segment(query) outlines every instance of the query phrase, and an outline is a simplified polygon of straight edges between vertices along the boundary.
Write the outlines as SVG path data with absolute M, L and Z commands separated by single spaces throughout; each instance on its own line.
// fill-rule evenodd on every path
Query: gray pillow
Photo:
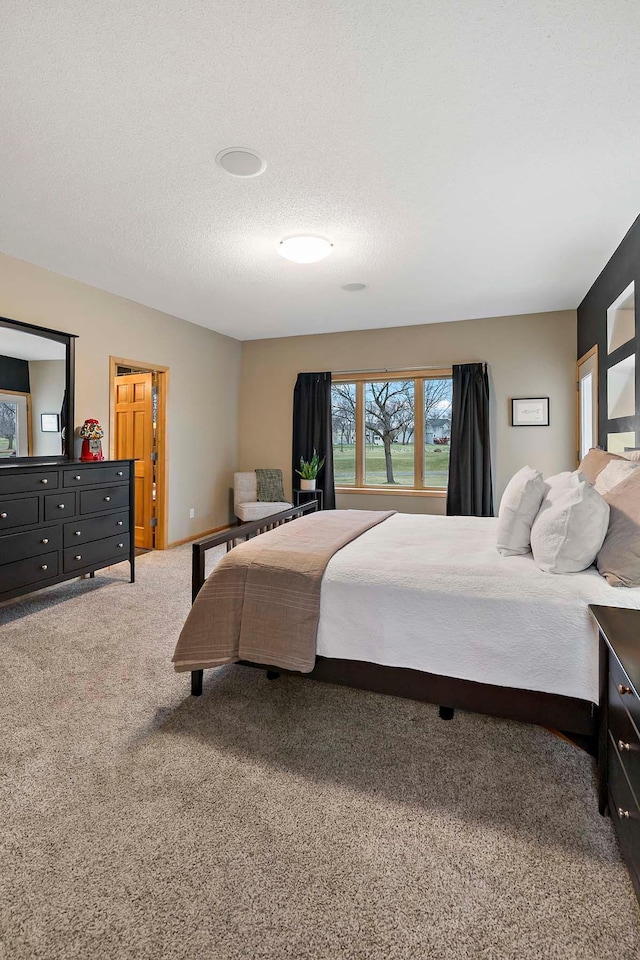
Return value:
M 611 489 L 604 497 L 610 507 L 610 517 L 608 531 L 597 558 L 597 568 L 611 585 L 632 587 L 640 585 L 640 469 L 632 473 L 628 478 Z
M 283 482 L 283 473 L 281 469 L 256 469 L 257 491 L 258 502 L 285 502 L 285 496 Z

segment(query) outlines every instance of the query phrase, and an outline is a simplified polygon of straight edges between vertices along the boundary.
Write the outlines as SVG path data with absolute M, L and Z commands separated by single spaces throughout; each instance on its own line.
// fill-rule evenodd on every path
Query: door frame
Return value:
M 580 401 L 580 366 L 595 355 L 595 420 L 597 427 L 596 445 L 599 445 L 599 356 L 598 345 L 596 344 L 576 361 L 576 445 L 577 463 L 579 466 L 580 460 L 581 432 L 580 428 L 581 424 L 580 419 L 581 414 Z
M 109 356 L 109 455 L 112 460 L 115 454 L 115 395 L 114 384 L 118 366 L 129 367 L 145 372 L 156 373 L 158 386 L 157 419 L 156 435 L 157 439 L 156 487 L 156 511 L 157 523 L 154 543 L 155 549 L 162 550 L 167 549 L 168 543 L 168 458 L 167 415 L 170 367 L 118 357 Z

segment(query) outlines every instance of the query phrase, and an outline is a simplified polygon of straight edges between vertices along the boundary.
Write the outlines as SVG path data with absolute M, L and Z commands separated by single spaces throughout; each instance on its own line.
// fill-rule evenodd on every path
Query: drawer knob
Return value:
M 123 548 L 124 544 L 122 543 L 117 544 L 118 548 Z
M 77 481 L 80 481 L 81 479 L 81 475 L 75 475 L 74 479 Z
M 120 521 L 117 521 L 117 525 L 120 526 L 124 525 L 122 520 L 118 520 Z
M 0 518 L 2 519 L 6 519 L 8 515 L 6 512 L 2 512 L 1 514 L 0 512 Z
M 62 504 L 58 504 L 58 509 L 62 509 L 61 510 L 65 509 L 65 505 L 63 502 Z
M 631 816 L 629 810 L 626 810 L 619 806 L 618 810 L 618 814 L 619 818 L 623 819 L 627 819 Z
M 46 571 L 48 569 L 48 565 L 47 564 L 43 564 L 42 566 L 41 564 L 41 570 Z
M 47 544 L 49 543 L 49 539 L 47 538 L 45 538 L 41 540 L 41 543 L 46 545 Z
M 40 482 L 45 485 L 48 484 L 48 480 L 47 478 L 43 478 Z
M 624 740 L 618 740 L 618 749 L 621 751 L 630 751 L 630 744 L 627 742 L 622 741 Z
M 79 530 L 78 530 L 74 532 L 75 537 L 76 536 L 80 536 L 81 535 L 81 531 Z
M 75 555 L 75 560 L 79 561 L 80 560 L 82 559 L 82 555 Z
M 122 471 L 118 471 L 117 473 L 117 477 L 118 475 L 119 477 L 123 476 L 123 472 Z
M 632 690 L 631 687 L 622 684 L 618 684 L 618 691 L 621 695 L 632 694 Z
M 105 496 L 104 499 L 105 502 L 110 502 L 111 498 L 110 496 Z

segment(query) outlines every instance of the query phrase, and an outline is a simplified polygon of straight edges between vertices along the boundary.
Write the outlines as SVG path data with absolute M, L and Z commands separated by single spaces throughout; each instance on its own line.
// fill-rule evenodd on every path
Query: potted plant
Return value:
M 306 462 L 301 456 L 300 461 L 300 470 L 295 470 L 301 478 L 300 483 L 301 490 L 309 490 L 314 491 L 316 488 L 316 482 L 318 473 L 325 463 L 325 458 L 320 459 L 314 448 L 312 459 Z

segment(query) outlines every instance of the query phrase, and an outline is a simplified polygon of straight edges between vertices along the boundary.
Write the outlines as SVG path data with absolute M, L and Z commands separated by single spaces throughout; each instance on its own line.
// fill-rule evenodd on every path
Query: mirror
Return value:
M 74 336 L 0 317 L 0 466 L 7 466 L 32 459 L 58 461 L 73 457 Z

